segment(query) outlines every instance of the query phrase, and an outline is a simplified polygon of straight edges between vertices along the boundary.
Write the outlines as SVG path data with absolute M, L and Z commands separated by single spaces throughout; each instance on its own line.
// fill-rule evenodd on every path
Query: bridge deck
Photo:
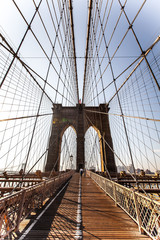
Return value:
M 120 239 L 127 240 L 136 239 L 134 240 L 151 239 L 145 235 L 142 235 L 139 233 L 137 224 L 133 222 L 129 216 L 120 208 L 115 206 L 114 202 L 110 197 L 106 196 L 104 192 L 93 182 L 93 180 L 88 177 L 82 179 L 82 208 L 83 230 L 83 239 L 103 239 L 114 240 Z
M 121 239 L 125 240 L 134 239 L 138 240 L 143 239 L 151 239 L 146 236 L 139 233 L 137 225 L 118 207 L 115 207 L 113 201 L 103 193 L 101 189 L 88 177 L 82 177 L 82 219 L 83 239 Z M 77 218 L 78 200 L 78 195 L 79 191 L 78 187 L 79 179 L 79 174 L 75 174 L 70 181 L 67 187 L 62 191 L 54 202 L 41 213 L 41 217 L 35 217 L 32 221 L 30 227 L 24 231 L 18 239 L 30 239 L 28 240 L 37 239 L 82 239 L 75 236 L 82 232 L 78 230 Z

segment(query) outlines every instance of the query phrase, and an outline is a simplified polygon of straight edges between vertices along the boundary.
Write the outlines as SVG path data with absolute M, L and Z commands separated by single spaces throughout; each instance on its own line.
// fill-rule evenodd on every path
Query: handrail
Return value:
M 44 204 L 45 200 L 53 195 L 58 188 L 72 176 L 74 171 L 70 171 L 65 173 L 48 180 L 44 180 L 44 181 L 33 186 L 31 186 L 5 197 L 1 199 L 0 200 L 0 239 L 3 239 L 10 234 L 13 230 L 17 231 L 19 227 L 20 222 L 26 218 L 33 210 L 37 208 L 41 208 Z
M 99 186 L 104 192 L 112 198 L 116 205 L 120 207 L 138 224 L 140 232 L 146 232 L 151 238 L 155 240 L 159 240 L 160 238 L 160 202 L 153 200 L 149 198 L 143 194 L 136 192 L 135 189 L 130 189 L 119 184 L 115 182 L 105 178 L 95 173 L 88 171 L 87 172 L 87 173 Z

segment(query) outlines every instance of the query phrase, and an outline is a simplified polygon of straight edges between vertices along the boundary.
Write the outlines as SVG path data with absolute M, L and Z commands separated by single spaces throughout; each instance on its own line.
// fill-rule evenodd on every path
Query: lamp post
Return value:
M 22 165 L 21 169 L 23 169 L 23 171 L 25 167 L 25 163 L 22 163 Z
M 73 156 L 72 153 L 70 156 L 71 168 L 72 169 Z

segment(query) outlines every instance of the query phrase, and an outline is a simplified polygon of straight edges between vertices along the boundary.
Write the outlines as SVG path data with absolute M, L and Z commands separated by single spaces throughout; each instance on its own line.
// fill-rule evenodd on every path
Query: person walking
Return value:
M 80 175 L 82 178 L 83 171 L 82 167 L 80 170 Z

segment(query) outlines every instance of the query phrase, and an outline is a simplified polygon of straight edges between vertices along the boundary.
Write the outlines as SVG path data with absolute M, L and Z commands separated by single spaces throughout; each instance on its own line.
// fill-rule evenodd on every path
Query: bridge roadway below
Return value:
M 134 239 L 136 240 L 151 239 L 147 236 L 139 233 L 138 227 L 128 215 L 120 208 L 115 206 L 114 202 L 96 185 L 90 177 L 82 177 L 82 181 L 80 181 L 80 177 L 78 173 L 75 173 L 71 179 L 58 194 L 58 196 L 53 198 L 37 215 L 31 217 L 30 225 L 25 227 L 18 237 L 19 240 L 26 239 L 30 240 L 47 239 L 106 239 L 110 240 L 117 239 L 129 240 Z

